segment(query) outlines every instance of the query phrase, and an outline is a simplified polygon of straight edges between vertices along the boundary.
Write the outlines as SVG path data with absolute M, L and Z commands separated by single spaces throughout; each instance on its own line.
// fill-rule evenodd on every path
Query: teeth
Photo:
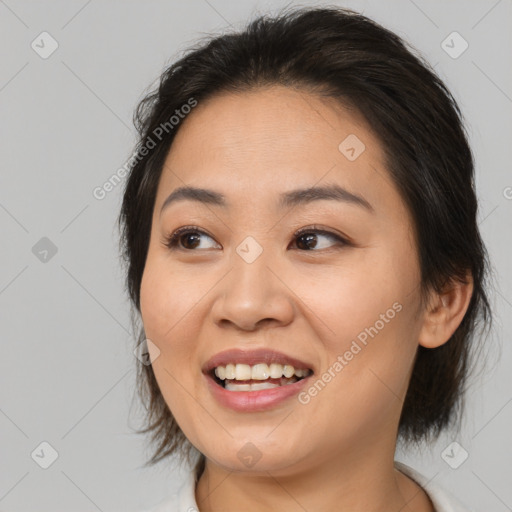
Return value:
M 279 387 L 279 384 L 277 384 L 266 382 L 260 382 L 262 383 L 258 383 L 250 384 L 250 390 L 253 391 L 268 389 L 273 389 L 271 388 Z
M 223 380 L 226 378 L 226 374 L 227 372 L 225 367 L 220 366 L 215 369 L 215 373 L 218 378 L 222 380 Z
M 253 366 L 252 367 L 251 375 L 251 379 L 256 380 L 264 380 L 268 378 L 270 374 L 268 365 L 263 363 L 261 364 L 257 364 Z
M 215 368 L 215 375 L 222 380 L 265 380 L 269 378 L 279 378 L 283 377 L 290 378 L 294 375 L 299 378 L 305 377 L 310 374 L 310 370 L 306 369 L 296 369 L 291 365 L 284 365 L 273 363 L 269 365 L 262 363 L 256 364 L 252 366 L 247 364 L 230 364 L 223 366 L 219 366 Z
M 225 379 L 235 379 L 235 365 L 233 364 L 227 364 L 225 368 Z M 220 378 L 222 378 L 218 376 L 220 375 L 216 375 Z M 217 368 L 221 368 L 223 367 L 219 367 Z
M 295 370 L 293 366 L 289 365 L 284 365 L 283 368 L 283 375 L 287 378 L 293 377 L 291 376 L 294 375 Z
M 276 384 L 264 382 L 252 384 L 235 384 L 230 382 L 226 382 L 225 389 L 231 391 L 253 391 L 267 389 L 271 389 L 279 386 L 279 384 Z
M 298 380 L 298 379 L 294 377 L 286 380 L 283 379 L 280 384 L 276 384 L 268 382 L 255 383 L 249 384 L 237 384 L 232 382 L 226 381 L 225 385 L 225 389 L 229 391 L 241 392 L 244 391 L 256 391 L 260 390 L 269 389 L 286 385 L 292 384 Z
M 225 389 L 232 391 L 250 391 L 251 389 L 251 385 L 249 384 L 234 384 L 226 383 L 226 385 Z
M 281 378 L 283 371 L 283 366 L 279 364 L 272 363 L 270 366 L 270 374 L 271 378 Z
M 251 380 L 252 377 L 251 366 L 246 364 L 236 364 L 235 371 L 235 379 L 238 380 Z

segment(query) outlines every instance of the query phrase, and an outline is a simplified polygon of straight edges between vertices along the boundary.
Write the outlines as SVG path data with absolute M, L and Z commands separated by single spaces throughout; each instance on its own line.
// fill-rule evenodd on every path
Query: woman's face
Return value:
M 410 215 L 385 169 L 383 149 L 361 116 L 314 96 L 278 86 L 237 94 L 223 94 L 198 105 L 180 127 L 166 161 L 156 197 L 148 255 L 141 285 L 141 312 L 146 336 L 160 351 L 152 366 L 166 403 L 188 439 L 211 461 L 227 469 L 273 472 L 278 475 L 323 463 L 328 459 L 373 450 L 378 445 L 393 455 L 399 418 L 415 354 L 422 321 L 419 292 L 420 272 Z M 212 357 L 229 349 L 271 349 L 306 363 L 313 375 L 293 385 L 283 399 L 285 386 L 266 391 L 227 391 L 202 372 Z M 163 206 L 169 194 L 184 186 L 208 189 L 224 196 L 225 205 L 184 196 Z M 281 199 L 297 189 L 340 187 L 329 195 L 297 194 L 288 203 Z M 173 250 L 166 245 L 166 238 L 182 226 L 195 226 L 188 235 L 180 235 Z M 261 405 L 266 398 L 276 395 L 282 399 Z M 300 228 L 308 228 L 305 234 L 294 236 Z M 343 188 L 361 200 L 341 192 Z

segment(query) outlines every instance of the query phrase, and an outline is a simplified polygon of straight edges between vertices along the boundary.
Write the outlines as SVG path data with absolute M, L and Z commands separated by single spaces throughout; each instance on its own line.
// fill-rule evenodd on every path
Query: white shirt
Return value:
M 395 467 L 400 471 L 408 476 L 421 486 L 429 497 L 433 504 L 436 512 L 472 512 L 449 493 L 435 483 L 429 482 L 427 478 L 412 468 L 400 462 L 395 461 Z M 143 512 L 199 512 L 195 497 L 195 475 L 193 469 L 187 476 L 185 481 L 175 494 L 167 498 L 156 506 Z

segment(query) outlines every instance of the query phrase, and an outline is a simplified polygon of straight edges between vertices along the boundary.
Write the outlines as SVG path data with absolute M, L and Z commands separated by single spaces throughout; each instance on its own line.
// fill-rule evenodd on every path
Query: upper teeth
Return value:
M 289 378 L 293 376 L 302 377 L 308 376 L 311 370 L 305 369 L 296 369 L 291 365 L 284 365 L 273 363 L 269 365 L 263 363 L 253 365 L 243 364 L 228 364 L 225 366 L 217 366 L 215 369 L 215 375 L 222 380 L 228 379 L 245 380 L 265 380 L 269 378 L 281 378 L 282 376 Z

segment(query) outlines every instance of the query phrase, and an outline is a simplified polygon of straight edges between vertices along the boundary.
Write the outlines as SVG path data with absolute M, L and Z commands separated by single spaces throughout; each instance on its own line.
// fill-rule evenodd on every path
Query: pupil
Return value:
M 198 238 L 200 238 L 195 234 L 186 234 L 182 236 L 186 237 L 185 238 L 185 240 L 196 237 L 196 241 L 197 243 L 194 244 L 193 242 L 192 247 L 193 248 L 197 247 L 198 243 Z M 186 242 L 185 244 L 184 244 L 186 248 L 190 248 Z
M 309 235 L 302 235 L 300 238 L 299 236 L 299 240 L 307 240 L 306 244 L 307 248 L 313 248 L 317 245 L 316 244 L 315 242 L 313 245 L 308 244 L 312 241 L 315 241 L 316 236 L 312 234 L 307 234 Z

